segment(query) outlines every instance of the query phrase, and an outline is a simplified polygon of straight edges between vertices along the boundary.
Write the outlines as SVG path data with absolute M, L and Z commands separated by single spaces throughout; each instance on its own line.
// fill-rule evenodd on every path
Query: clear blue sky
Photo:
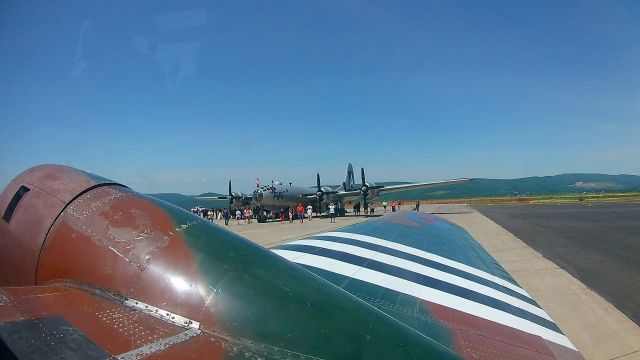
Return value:
M 229 178 L 239 190 L 250 191 L 258 175 L 265 182 L 273 178 L 311 186 L 319 170 L 325 184 L 341 184 L 348 161 L 367 170 L 368 181 L 425 181 L 461 177 L 507 178 L 575 172 L 639 173 L 640 143 L 640 1 L 338 1 L 180 1 L 0 1 L 0 188 L 25 168 L 42 163 L 60 163 L 95 172 L 145 192 L 224 192 Z

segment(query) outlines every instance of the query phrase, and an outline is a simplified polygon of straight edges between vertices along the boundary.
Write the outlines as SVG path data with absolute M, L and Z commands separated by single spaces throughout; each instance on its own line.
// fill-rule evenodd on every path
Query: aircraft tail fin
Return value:
M 344 183 L 345 187 L 345 191 L 354 189 L 355 187 L 355 183 L 353 169 L 351 162 L 348 165 L 345 181 Z

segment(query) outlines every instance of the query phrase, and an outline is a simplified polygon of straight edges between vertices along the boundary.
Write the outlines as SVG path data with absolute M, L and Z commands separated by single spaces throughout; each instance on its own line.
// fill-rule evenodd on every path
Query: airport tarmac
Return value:
M 587 360 L 640 360 L 640 327 L 633 321 L 591 289 L 560 267 L 505 229 L 474 209 L 465 205 L 429 205 L 423 211 L 432 212 L 463 227 L 490 252 L 493 256 L 543 308 L 554 320 Z
M 576 346 L 587 360 L 619 359 L 624 360 L 640 360 L 640 327 L 599 295 L 570 274 L 493 221 L 474 209 L 465 205 L 423 205 L 420 210 L 433 213 L 463 227 L 482 244 L 519 283 L 526 291 L 532 295 Z M 265 247 L 270 247 L 366 220 L 366 216 L 356 217 L 349 216 L 336 219 L 336 224 L 330 223 L 328 219 L 315 219 L 311 221 L 288 223 L 248 224 L 232 222 L 227 228 Z
M 474 208 L 510 232 L 603 297 L 637 323 L 640 324 L 640 203 L 563 203 L 559 204 L 518 204 L 494 206 L 474 206 Z

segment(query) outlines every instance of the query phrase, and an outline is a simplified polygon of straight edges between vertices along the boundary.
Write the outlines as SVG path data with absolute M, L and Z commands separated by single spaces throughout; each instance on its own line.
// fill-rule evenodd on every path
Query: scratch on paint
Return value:
M 200 222 L 201 221 L 190 221 L 185 224 L 182 224 L 175 229 L 176 231 L 181 232 L 187 229 Z
M 0 294 L 0 306 L 7 305 L 11 304 L 11 300 L 9 298 L 2 294 Z
M 208 286 L 209 288 L 212 292 L 207 296 L 204 308 L 208 308 L 214 299 L 215 296 L 217 292 L 218 291 L 211 286 Z
M 104 197 L 97 201 L 92 202 L 87 206 L 83 206 L 83 202 L 90 200 L 91 196 L 87 194 L 77 199 L 68 209 L 68 213 L 78 219 L 82 219 L 91 214 L 97 209 L 103 208 L 105 204 L 109 203 L 113 200 L 128 194 L 109 188 L 105 188 L 104 191 L 111 193 L 109 195 Z

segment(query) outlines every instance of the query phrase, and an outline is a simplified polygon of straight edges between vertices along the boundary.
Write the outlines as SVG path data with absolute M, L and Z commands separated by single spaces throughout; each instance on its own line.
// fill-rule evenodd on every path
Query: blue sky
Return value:
M 640 174 L 640 2 L 634 1 L 272 1 L 185 2 L 161 1 L 0 1 L 0 119 L 4 135 L 0 145 L 0 187 L 28 167 L 43 163 L 60 163 L 95 172 L 145 192 L 224 192 L 229 178 L 238 190 L 251 190 L 257 176 L 267 182 L 273 178 L 312 186 L 319 171 L 325 184 L 341 184 L 348 162 L 365 167 L 368 181 L 425 181 L 461 177 L 508 178 L 576 172 Z

